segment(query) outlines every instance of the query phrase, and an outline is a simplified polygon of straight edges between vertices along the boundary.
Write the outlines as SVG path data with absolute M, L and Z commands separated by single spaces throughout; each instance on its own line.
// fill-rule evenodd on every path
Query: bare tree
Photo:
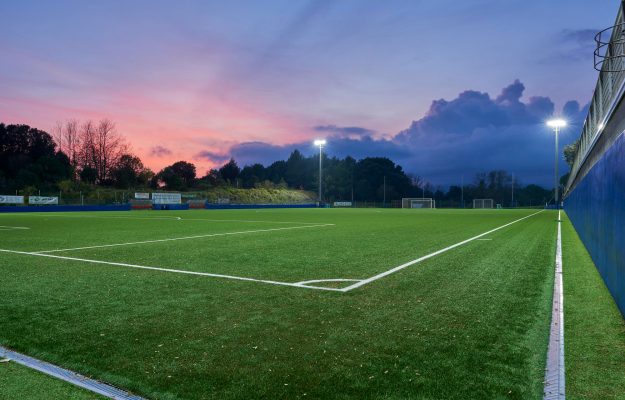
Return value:
M 58 151 L 63 151 L 64 125 L 61 121 L 57 121 L 52 129 L 52 135 L 54 140 L 58 147 Z
M 105 183 L 110 177 L 111 171 L 118 163 L 122 155 L 128 151 L 128 146 L 124 138 L 118 133 L 112 120 L 106 118 L 101 120 L 96 124 L 90 120 L 83 123 L 80 127 L 80 150 L 78 154 L 81 169 L 92 168 L 96 171 L 96 183 Z
M 78 156 L 80 148 L 79 124 L 76 119 L 69 119 L 65 124 L 62 137 L 64 145 L 64 151 L 68 157 L 72 166 L 76 169 L 78 165 Z

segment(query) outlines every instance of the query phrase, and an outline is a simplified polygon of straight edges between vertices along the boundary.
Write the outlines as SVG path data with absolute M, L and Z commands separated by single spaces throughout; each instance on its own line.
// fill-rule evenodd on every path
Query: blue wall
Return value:
M 622 313 L 625 315 L 625 137 L 622 133 L 612 146 L 595 165 L 565 200 L 565 210 L 586 247 Z
M 83 206 L 79 205 L 53 205 L 31 206 L 4 206 L 0 207 L 0 212 L 57 212 L 80 211 L 129 211 L 131 208 L 130 204 L 125 204 L 121 205 L 87 205 Z

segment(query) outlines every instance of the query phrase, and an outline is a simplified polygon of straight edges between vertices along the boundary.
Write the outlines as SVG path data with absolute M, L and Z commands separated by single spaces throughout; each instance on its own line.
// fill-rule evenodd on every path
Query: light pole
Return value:
M 322 198 L 322 150 L 323 146 L 327 143 L 325 139 L 318 139 L 314 141 L 314 145 L 319 147 L 319 177 L 318 198 L 319 206 L 321 206 Z
M 555 194 L 554 196 L 555 200 L 556 208 L 559 209 L 559 196 L 558 191 L 559 193 L 558 170 L 558 133 L 562 127 L 566 126 L 566 121 L 562 119 L 552 119 L 554 120 L 547 121 L 547 125 L 553 129 L 555 134 L 555 165 L 554 167 L 555 171 L 554 182 Z

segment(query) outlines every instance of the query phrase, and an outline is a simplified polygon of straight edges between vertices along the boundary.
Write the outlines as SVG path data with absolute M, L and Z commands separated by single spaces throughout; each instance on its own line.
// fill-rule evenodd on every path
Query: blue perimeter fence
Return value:
M 53 205 L 31 206 L 0 206 L 0 212 L 65 212 L 88 211 L 131 211 L 131 203 L 119 205 Z M 308 204 L 216 204 L 206 203 L 204 209 L 255 209 L 278 208 L 316 208 L 317 204 L 312 203 Z M 185 203 L 181 204 L 156 204 L 152 205 L 152 210 L 189 210 L 189 204 Z
M 576 230 L 591 256 L 605 283 L 611 293 L 623 315 L 625 315 L 625 137 L 622 132 L 618 138 L 573 190 L 564 201 L 565 210 Z

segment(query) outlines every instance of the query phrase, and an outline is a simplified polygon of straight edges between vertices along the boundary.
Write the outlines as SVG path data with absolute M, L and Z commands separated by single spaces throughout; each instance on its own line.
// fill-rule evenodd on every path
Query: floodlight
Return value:
M 560 128 L 566 126 L 566 121 L 562 119 L 555 119 L 547 121 L 547 125 L 550 127 L 555 128 Z
M 314 141 L 314 145 L 317 146 L 323 146 L 327 143 L 325 139 L 318 139 Z

